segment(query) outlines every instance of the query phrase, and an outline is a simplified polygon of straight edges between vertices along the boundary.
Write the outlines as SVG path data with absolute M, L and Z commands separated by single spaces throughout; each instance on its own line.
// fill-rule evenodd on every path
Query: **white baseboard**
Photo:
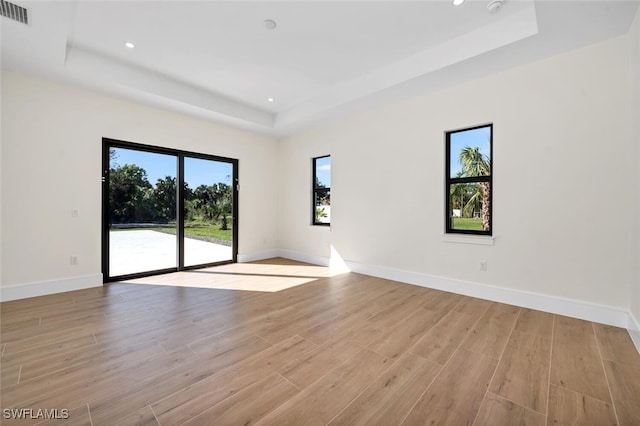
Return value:
M 238 254 L 237 257 L 237 261 L 240 263 L 245 263 L 277 257 L 281 257 L 281 250 L 266 250 L 268 251 L 254 252 L 256 253 Z
M 238 254 L 238 263 L 244 263 L 261 260 L 272 258 L 280 257 L 307 263 L 323 266 L 329 266 L 329 258 L 318 256 L 313 256 L 303 253 L 289 250 L 275 249 L 276 250 L 271 250 L 246 254 Z
M 629 312 L 619 308 L 571 299 L 489 285 L 481 283 L 466 281 L 380 266 L 368 265 L 346 261 L 347 265 L 351 271 L 387 279 L 455 293 L 483 299 L 567 316 L 620 327 L 627 328 L 629 323 Z
M 103 284 L 103 278 L 102 274 L 89 275 L 78 277 L 38 282 L 10 285 L 0 287 L 0 302 L 15 300 L 46 295 L 102 286 Z
M 628 311 L 615 307 L 572 299 L 500 287 L 474 282 L 460 280 L 382 266 L 372 265 L 349 261 L 344 261 L 350 271 L 363 274 L 421 286 L 483 299 L 542 311 L 619 327 L 627 329 L 640 353 L 640 322 Z M 286 250 L 273 250 L 269 252 L 275 256 L 326 266 L 330 265 L 330 259 L 326 257 L 309 255 L 301 252 Z
M 328 267 L 330 263 L 330 259 L 326 257 L 310 255 L 305 253 L 295 251 L 287 250 L 278 250 L 279 257 L 283 257 L 289 259 L 312 264 Z
M 627 329 L 636 347 L 640 353 L 640 321 L 630 312 L 614 307 L 576 300 L 471 282 L 381 266 L 363 264 L 358 262 L 344 261 L 350 271 L 363 274 L 455 293 L 497 302 L 519 306 L 615 326 Z M 95 287 L 103 286 L 103 278 L 102 273 L 80 277 L 4 286 L 0 286 L 0 302 L 15 300 Z M 330 266 L 330 258 L 310 255 L 300 252 L 288 250 L 269 250 L 267 251 L 238 255 L 238 262 L 243 263 L 277 257 L 282 257 L 303 262 L 325 266 Z

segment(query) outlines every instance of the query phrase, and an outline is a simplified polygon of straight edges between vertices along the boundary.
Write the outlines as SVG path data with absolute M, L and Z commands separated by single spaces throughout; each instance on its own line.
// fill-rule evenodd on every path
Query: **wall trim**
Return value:
M 330 264 L 330 258 L 327 257 L 310 255 L 306 253 L 288 250 L 277 250 L 280 254 L 279 257 L 283 257 L 289 259 L 312 264 L 328 267 Z
M 500 287 L 474 282 L 460 280 L 382 266 L 364 264 L 359 262 L 345 261 L 350 271 L 377 277 L 493 301 L 591 321 L 621 327 L 627 329 L 632 340 L 640 353 L 640 322 L 631 312 L 614 307 L 571 299 Z M 0 287 L 0 302 L 15 300 L 103 286 L 103 274 L 94 274 L 85 276 L 70 278 L 4 286 Z M 243 263 L 276 257 L 280 257 L 323 266 L 330 266 L 330 259 L 322 256 L 315 256 L 295 251 L 278 249 L 238 255 L 238 262 Z
M 238 263 L 244 263 L 272 258 L 280 257 L 298 261 L 328 267 L 330 259 L 326 257 L 309 255 L 305 253 L 294 251 L 279 249 L 265 251 L 245 254 L 238 254 Z
M 0 286 L 0 302 L 16 300 L 59 293 L 96 287 L 101 287 L 103 284 L 103 274 L 96 274 L 85 276 L 29 283 Z
M 480 283 L 443 277 L 412 271 L 403 270 L 384 266 L 372 265 L 350 261 L 344 261 L 346 265 L 351 272 L 397 281 L 420 286 L 513 305 L 619 327 L 627 329 L 636 347 L 640 353 L 640 323 L 631 312 L 620 308 L 567 298 L 501 287 Z M 300 252 L 288 250 L 272 250 L 267 252 L 275 256 L 325 266 L 329 266 L 331 258 L 316 256 Z
M 351 271 L 364 274 L 455 293 L 478 298 L 542 311 L 629 329 L 630 313 L 620 308 L 572 299 L 501 287 L 480 283 L 449 278 L 381 266 L 370 265 L 347 261 L 347 265 Z
M 237 255 L 237 259 L 238 263 L 245 263 L 267 259 L 277 257 L 281 257 L 281 250 L 268 250 L 266 251 L 256 252 L 252 253 L 240 254 Z

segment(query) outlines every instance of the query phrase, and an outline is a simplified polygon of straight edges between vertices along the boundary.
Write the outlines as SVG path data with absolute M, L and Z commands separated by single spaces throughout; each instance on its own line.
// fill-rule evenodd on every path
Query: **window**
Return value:
M 316 157 L 312 159 L 313 167 L 312 202 L 312 225 L 330 226 L 331 202 L 330 198 L 331 186 L 331 156 Z
M 236 262 L 238 247 L 238 160 L 234 159 L 103 138 L 102 270 L 105 281 L 145 276 L 165 272 L 173 272 L 205 266 Z
M 492 134 L 493 124 L 446 132 L 446 178 L 445 190 L 446 198 L 445 227 L 446 233 L 453 233 L 487 235 L 492 235 Z

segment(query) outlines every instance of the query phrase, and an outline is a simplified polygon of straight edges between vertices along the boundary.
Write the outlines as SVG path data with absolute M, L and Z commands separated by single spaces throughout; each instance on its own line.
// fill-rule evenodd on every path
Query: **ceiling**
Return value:
M 638 7 L 638 1 L 587 1 L 506 0 L 498 12 L 490 13 L 487 7 L 490 0 L 469 0 L 457 7 L 449 0 L 415 1 L 121 1 L 12 1 L 28 9 L 29 25 L 0 17 L 2 68 L 77 85 L 139 102 L 278 137 L 287 136 L 334 119 L 416 95 L 426 93 L 627 33 Z M 265 20 L 275 21 L 276 29 L 266 29 Z M 124 46 L 126 40 L 135 43 L 133 50 Z

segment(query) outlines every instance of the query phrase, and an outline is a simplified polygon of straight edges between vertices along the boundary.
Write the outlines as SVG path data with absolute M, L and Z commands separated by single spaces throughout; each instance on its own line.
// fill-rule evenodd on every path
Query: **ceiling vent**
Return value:
M 504 0 L 492 0 L 487 6 L 487 8 L 490 13 L 497 13 L 502 7 L 504 3 Z
M 4 0 L 0 0 L 0 8 L 2 16 L 3 16 L 21 23 L 28 25 L 28 10 L 25 8 L 10 2 Z

